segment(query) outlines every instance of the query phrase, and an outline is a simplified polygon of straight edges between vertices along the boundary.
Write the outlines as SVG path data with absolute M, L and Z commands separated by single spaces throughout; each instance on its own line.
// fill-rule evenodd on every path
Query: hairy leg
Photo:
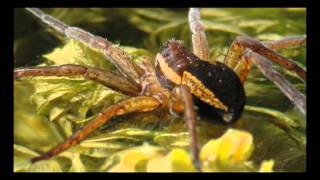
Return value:
M 181 85 L 174 88 L 172 94 L 170 106 L 169 108 L 173 111 L 176 112 L 183 112 L 185 121 L 186 121 L 191 138 L 191 142 L 190 146 L 192 157 L 193 163 L 198 171 L 201 171 L 201 164 L 199 158 L 199 149 L 197 143 L 196 122 L 197 115 L 194 106 L 193 102 L 192 95 L 189 88 L 185 85 Z
M 301 46 L 305 44 L 306 42 L 306 36 L 304 35 L 302 36 L 292 36 L 286 37 L 282 39 L 275 41 L 273 41 L 262 43 L 266 46 L 273 50 L 278 50 L 286 48 Z M 242 82 L 244 82 L 246 79 L 248 74 L 251 67 L 251 61 L 248 61 L 248 58 L 242 58 L 246 55 L 242 56 L 241 56 L 239 61 L 237 65 L 234 68 L 235 71 L 239 76 Z
M 254 52 L 245 51 L 241 56 L 238 64 L 234 68 L 235 71 L 239 76 L 243 83 L 246 79 L 248 75 L 252 61 L 266 77 L 276 84 L 281 91 L 296 105 L 303 114 L 306 114 L 306 99 L 305 95 L 300 92 L 288 81 L 278 72 L 272 67 L 272 63 L 265 57 Z M 301 36 L 294 36 L 286 37 L 282 39 L 275 41 L 268 42 L 264 43 L 265 46 L 270 48 L 273 50 L 281 50 L 279 49 L 294 47 L 304 45 L 306 42 L 306 36 L 305 35 Z
M 306 35 L 302 35 L 300 36 L 289 36 L 279 40 L 268 42 L 264 43 L 266 46 L 274 50 L 285 49 L 283 48 L 297 47 L 302 46 L 306 44 Z
M 111 72 L 108 72 L 101 69 L 89 67 L 78 65 L 66 64 L 66 65 L 46 67 L 34 67 L 18 68 L 14 70 L 14 78 L 19 79 L 24 77 L 47 76 L 82 76 L 87 79 L 92 80 L 108 87 L 114 90 L 119 91 L 127 95 L 131 96 L 135 96 L 139 94 L 140 90 L 136 86 L 132 85 L 129 81 L 122 77 Z
M 241 74 L 241 70 L 244 68 L 240 66 L 246 66 L 244 67 L 250 66 L 248 62 L 239 60 L 243 54 L 244 54 L 247 49 L 245 48 L 247 48 L 254 52 L 271 60 L 272 61 L 297 74 L 301 79 L 306 80 L 306 74 L 305 70 L 300 67 L 294 62 L 290 59 L 284 57 L 267 46 L 253 38 L 248 37 L 238 36 L 233 42 L 231 46 L 228 51 L 227 55 L 225 59 L 225 63 L 231 68 L 235 69 L 235 71 L 244 82 L 247 73 Z M 242 63 L 245 65 L 238 65 L 238 63 Z M 272 46 L 276 47 L 275 45 Z
M 287 80 L 278 72 L 272 67 L 272 63 L 266 58 L 256 53 L 251 53 L 250 55 L 243 57 L 248 61 L 253 62 L 266 77 L 270 80 L 275 83 L 275 84 L 299 109 L 303 114 L 306 114 L 306 98 L 304 94 L 299 91 Z
M 188 16 L 188 20 L 191 32 L 192 32 L 192 41 L 194 54 L 200 58 L 201 59 L 205 60 L 209 60 L 209 51 L 207 39 L 205 32 L 205 28 L 201 21 L 200 13 L 199 8 L 190 8 Z
M 38 8 L 25 8 L 44 23 L 58 32 L 62 34 L 71 39 L 79 41 L 91 48 L 97 49 L 101 51 L 105 56 L 108 59 L 114 64 L 122 75 L 130 80 L 131 83 L 139 87 L 139 78 L 142 74 L 142 70 L 138 67 L 130 60 L 129 55 L 120 48 L 114 45 L 106 39 L 99 36 L 96 36 L 82 29 L 75 27 L 69 26 L 61 21 L 51 16 L 46 14 Z
M 161 103 L 163 107 L 168 107 L 168 100 L 170 96 L 171 92 L 171 91 L 161 86 L 156 76 L 154 67 L 153 67 L 149 58 L 145 56 L 145 58 L 138 62 L 137 64 L 140 68 L 144 70 L 144 74 L 140 79 L 141 85 L 142 91 L 141 89 L 140 95 L 145 96 L 150 96 L 155 98 Z
M 95 130 L 100 127 L 114 116 L 118 116 L 126 114 L 133 112 L 144 112 L 151 111 L 159 107 L 160 103 L 154 98 L 145 96 L 139 96 L 122 101 L 116 104 L 110 106 L 106 108 L 93 120 L 88 123 L 80 130 L 70 137 L 64 142 L 54 147 L 47 152 L 30 160 L 34 163 L 40 160 L 48 159 L 56 155 L 77 144 L 84 139 L 91 133 Z
M 250 69 L 251 62 L 253 62 L 266 77 L 276 84 L 283 93 L 296 105 L 303 114 L 306 114 L 306 99 L 305 95 L 304 95 L 291 85 L 291 83 L 285 79 L 282 75 L 273 68 L 270 61 L 264 57 L 256 53 L 252 52 L 248 52 L 241 56 L 241 61 L 235 68 L 236 70 L 244 82 Z M 275 41 L 267 42 L 263 44 L 268 47 L 274 50 L 278 50 L 280 49 L 294 47 L 304 45 L 306 42 L 306 35 L 302 36 L 292 36 L 288 37 Z M 247 69 L 243 68 L 243 66 L 247 66 Z

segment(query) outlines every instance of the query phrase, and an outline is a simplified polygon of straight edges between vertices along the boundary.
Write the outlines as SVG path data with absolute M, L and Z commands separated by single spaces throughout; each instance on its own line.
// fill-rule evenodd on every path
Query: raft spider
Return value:
M 155 69 L 148 58 L 138 63 L 132 62 L 127 54 L 107 39 L 94 35 L 79 28 L 70 26 L 36 8 L 26 8 L 30 13 L 55 30 L 69 38 L 81 42 L 91 48 L 100 50 L 103 55 L 114 64 L 121 76 L 98 68 L 72 64 L 68 64 L 60 66 L 42 67 L 30 67 L 18 68 L 14 70 L 14 76 L 16 80 L 24 77 L 41 76 L 81 76 L 86 79 L 99 83 L 129 96 L 130 98 L 105 108 L 96 118 L 88 123 L 80 130 L 70 137 L 64 142 L 54 147 L 49 151 L 31 160 L 33 162 L 50 158 L 77 144 L 98 128 L 108 121 L 112 116 L 119 116 L 134 112 L 145 112 L 166 109 L 173 113 L 182 113 L 187 124 L 191 138 L 190 148 L 194 164 L 197 169 L 201 170 L 199 159 L 196 134 L 196 112 L 193 106 L 193 100 L 202 109 L 208 109 L 216 119 L 226 123 L 233 122 L 241 117 L 246 98 L 243 85 L 253 62 L 268 74 L 271 68 L 270 62 L 266 61 L 266 58 L 297 74 L 301 79 L 306 80 L 306 72 L 290 59 L 284 57 L 274 50 L 305 44 L 306 36 L 298 36 L 285 38 L 277 41 L 263 43 L 253 38 L 240 36 L 236 38 L 231 45 L 226 56 L 224 63 L 215 62 L 209 63 L 209 50 L 204 26 L 201 22 L 199 9 L 193 7 L 189 11 L 188 20 L 192 36 L 193 54 L 178 41 L 171 40 L 165 43 L 156 57 Z M 280 88 L 305 114 L 305 97 L 295 92 L 288 92 L 288 85 L 280 83 Z

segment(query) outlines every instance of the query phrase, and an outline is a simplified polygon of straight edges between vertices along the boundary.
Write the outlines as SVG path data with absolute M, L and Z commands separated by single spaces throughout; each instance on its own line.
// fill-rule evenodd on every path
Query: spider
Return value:
M 142 61 L 136 63 L 132 62 L 126 52 L 106 39 L 92 34 L 76 27 L 72 27 L 36 8 L 25 8 L 32 14 L 53 29 L 71 39 L 79 41 L 91 48 L 99 50 L 104 56 L 114 64 L 119 74 L 98 68 L 72 64 L 67 64 L 59 66 L 41 67 L 26 67 L 14 69 L 14 76 L 16 80 L 26 77 L 43 76 L 81 76 L 88 80 L 94 81 L 131 97 L 107 107 L 94 119 L 89 122 L 82 128 L 62 143 L 57 145 L 50 150 L 30 160 L 34 163 L 40 160 L 48 159 L 79 143 L 95 130 L 100 127 L 113 117 L 136 112 L 147 112 L 161 110 L 168 110 L 173 114 L 182 114 L 187 124 L 191 139 L 190 148 L 193 162 L 196 168 L 201 171 L 196 132 L 196 122 L 197 112 L 194 107 L 195 103 L 199 108 L 198 113 L 209 113 L 216 121 L 224 123 L 232 123 L 241 117 L 246 101 L 245 91 L 243 86 L 253 61 L 259 67 L 266 72 L 272 68 L 266 58 L 293 72 L 302 79 L 306 80 L 306 72 L 291 60 L 279 54 L 275 50 L 304 44 L 307 36 L 294 36 L 271 42 L 263 43 L 253 38 L 240 36 L 233 41 L 226 55 L 224 63 L 209 61 L 209 50 L 204 26 L 201 21 L 199 9 L 195 8 L 189 8 L 188 20 L 192 36 L 193 53 L 183 46 L 182 42 L 175 40 L 170 40 L 162 45 L 159 52 L 155 58 L 155 66 L 151 64 L 149 57 L 145 57 Z M 286 95 L 295 102 L 293 92 Z M 301 109 L 305 111 L 305 104 L 297 102 Z

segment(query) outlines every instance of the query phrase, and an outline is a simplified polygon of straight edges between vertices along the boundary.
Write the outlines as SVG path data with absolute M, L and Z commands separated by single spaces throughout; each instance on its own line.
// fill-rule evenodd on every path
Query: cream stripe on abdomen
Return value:
M 225 110 L 226 112 L 228 111 L 228 107 L 223 104 L 215 95 L 210 89 L 206 88 L 204 84 L 194 76 L 190 73 L 186 71 L 184 71 L 182 76 L 182 80 L 181 84 L 188 86 L 190 89 L 192 94 L 193 94 L 203 101 L 215 107 L 216 108 Z

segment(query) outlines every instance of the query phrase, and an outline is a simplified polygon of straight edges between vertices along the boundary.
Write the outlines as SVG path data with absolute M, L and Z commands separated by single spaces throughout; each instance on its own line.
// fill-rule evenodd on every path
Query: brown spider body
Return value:
M 240 118 L 244 107 L 246 98 L 243 86 L 238 76 L 234 71 L 224 64 L 219 62 L 211 63 L 200 59 L 185 48 L 177 41 L 170 41 L 165 43 L 162 48 L 156 59 L 156 74 L 162 86 L 172 89 L 178 85 L 186 85 L 190 90 L 194 97 L 196 106 L 199 106 L 199 112 L 202 114 L 210 114 L 211 119 L 223 122 L 229 122 L 234 121 Z

